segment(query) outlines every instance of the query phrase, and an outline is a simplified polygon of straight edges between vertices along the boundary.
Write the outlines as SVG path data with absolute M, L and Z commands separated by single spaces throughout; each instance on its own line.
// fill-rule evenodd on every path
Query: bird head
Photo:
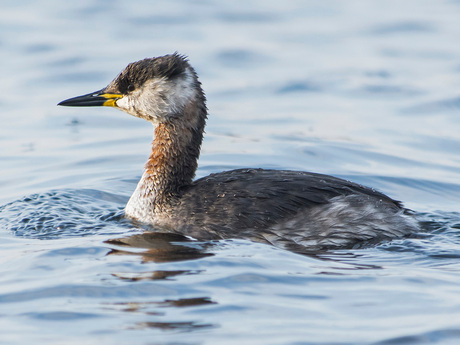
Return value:
M 129 64 L 108 86 L 98 91 L 65 100 L 57 104 L 63 106 L 108 106 L 118 108 L 132 115 L 146 120 L 156 124 L 166 121 L 170 118 L 180 116 L 185 106 L 199 97 L 204 98 L 196 73 L 190 65 L 186 57 L 175 52 L 174 54 L 140 60 Z

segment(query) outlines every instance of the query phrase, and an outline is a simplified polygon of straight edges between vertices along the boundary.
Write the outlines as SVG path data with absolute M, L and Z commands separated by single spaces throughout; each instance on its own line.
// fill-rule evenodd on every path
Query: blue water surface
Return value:
M 455 0 L 283 1 L 71 1 L 3 1 L 0 13 L 0 109 L 0 344 L 153 344 L 157 345 L 248 344 L 459 344 L 460 335 L 460 2 Z M 123 218 L 123 208 L 137 183 L 150 148 L 152 125 L 113 109 L 79 109 L 55 107 L 60 100 L 101 89 L 131 61 L 176 52 L 188 55 L 199 75 L 208 98 L 209 119 L 197 176 L 242 167 L 306 170 L 343 177 L 381 190 L 415 211 L 429 231 L 366 249 L 344 250 L 306 256 L 243 240 L 199 242 L 177 236 L 151 233 Z

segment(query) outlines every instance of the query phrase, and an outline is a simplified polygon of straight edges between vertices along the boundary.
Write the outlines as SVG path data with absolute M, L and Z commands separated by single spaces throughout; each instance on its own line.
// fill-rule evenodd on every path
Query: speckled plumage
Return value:
M 169 220 L 171 229 L 178 229 L 194 237 L 208 239 L 241 237 L 272 244 L 295 251 L 318 250 L 333 248 L 348 248 L 404 236 L 418 230 L 418 225 L 411 212 L 401 207 L 400 203 L 372 189 L 341 179 L 330 176 L 305 172 L 255 169 L 240 169 L 211 175 L 196 181 L 191 185 L 183 189 L 177 204 L 173 209 L 174 217 Z
M 125 209 L 125 216 L 154 225 L 161 231 L 170 231 L 188 235 L 201 240 L 231 238 L 245 238 L 300 252 L 316 251 L 331 248 L 349 248 L 404 236 L 418 230 L 418 224 L 410 211 L 402 207 L 400 203 L 377 191 L 354 183 L 330 176 L 305 172 L 253 169 L 242 169 L 219 173 L 194 181 L 207 113 L 204 94 L 195 72 L 184 56 L 174 54 L 156 58 L 142 60 L 131 64 L 104 89 L 96 93 L 78 97 L 59 103 L 72 106 L 99 105 L 111 105 L 153 123 L 155 127 L 155 135 L 150 156 L 146 164 L 144 173 Z M 112 102 L 104 102 L 104 98 L 116 99 Z

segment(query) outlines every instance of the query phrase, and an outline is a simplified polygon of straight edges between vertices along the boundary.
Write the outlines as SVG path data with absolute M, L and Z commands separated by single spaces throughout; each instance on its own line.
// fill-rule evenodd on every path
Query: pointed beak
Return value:
M 84 95 L 68 99 L 57 104 L 60 106 L 89 107 L 90 106 L 109 106 L 116 107 L 116 101 L 124 96 L 119 94 L 106 93 L 104 89 L 98 91 Z

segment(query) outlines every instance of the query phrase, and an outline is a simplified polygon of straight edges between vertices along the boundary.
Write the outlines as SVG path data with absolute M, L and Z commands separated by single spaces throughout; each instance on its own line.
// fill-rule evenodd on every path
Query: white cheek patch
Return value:
M 128 98 L 129 97 L 125 96 L 120 99 L 116 100 L 116 102 L 115 102 L 118 107 L 126 111 L 128 111 Z
M 132 115 L 142 118 L 155 123 L 160 122 L 165 119 L 174 114 L 180 113 L 188 102 L 196 96 L 196 92 L 194 84 L 195 80 L 194 76 L 191 71 L 187 69 L 184 74 L 172 81 L 162 78 L 155 78 L 145 83 L 142 88 L 131 93 L 116 101 L 116 105 L 121 109 Z

